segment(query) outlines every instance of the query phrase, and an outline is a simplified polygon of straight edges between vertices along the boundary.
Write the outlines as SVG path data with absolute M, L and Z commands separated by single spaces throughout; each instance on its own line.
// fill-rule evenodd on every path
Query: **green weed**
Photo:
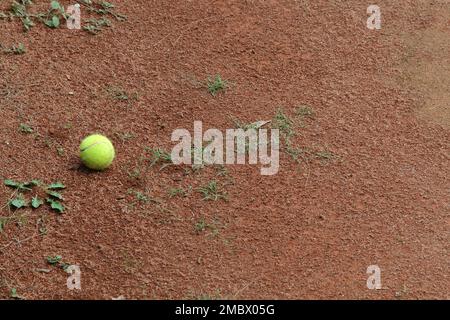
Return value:
M 192 188 L 190 185 L 187 190 L 182 188 L 171 188 L 168 193 L 170 197 L 175 197 L 179 196 L 182 197 L 186 197 L 191 193 L 192 189 Z
M 156 164 L 160 163 L 162 164 L 161 169 L 165 168 L 167 166 L 172 164 L 171 154 L 163 149 L 161 148 L 150 148 L 148 147 L 144 149 L 147 152 L 151 152 L 149 160 L 150 162 L 150 167 L 154 166 Z
M 222 79 L 221 75 L 216 75 L 215 78 L 208 77 L 206 81 L 207 90 L 211 95 L 216 96 L 216 95 L 219 91 L 223 91 L 227 89 L 228 85 L 227 81 Z
M 307 118 L 312 119 L 310 118 L 314 118 L 315 114 L 312 108 L 306 105 L 301 105 L 303 106 L 300 106 L 295 109 L 295 113 L 299 120 L 299 123 L 301 127 L 305 127 L 305 121 Z
M 123 21 L 127 20 L 127 16 L 119 13 L 114 12 L 115 7 L 112 3 L 105 1 L 95 2 L 91 0 L 80 0 L 81 4 L 87 7 L 88 11 L 96 13 L 96 14 L 105 16 L 108 15 L 113 17 L 117 20 L 119 21 Z
M 220 225 L 218 221 L 208 222 L 206 220 L 203 216 L 200 220 L 195 223 L 194 227 L 194 231 L 198 234 L 202 233 L 208 230 L 210 231 L 210 235 L 214 237 L 219 235 L 220 230 L 219 229 Z
M 203 196 L 203 200 L 209 201 L 208 200 L 216 201 L 220 199 L 226 200 L 229 198 L 228 197 L 227 193 L 221 190 L 220 189 L 216 181 L 212 180 L 206 185 L 199 188 L 198 187 L 198 192 L 200 192 Z
M 3 47 L 0 43 L 0 50 L 4 52 L 6 54 L 22 55 L 22 54 L 26 53 L 26 49 L 24 44 L 22 43 L 17 44 L 19 45 L 13 45 L 10 47 Z
M 23 300 L 24 298 L 17 293 L 17 289 L 15 288 L 11 288 L 10 293 L 10 298 L 18 300 Z
M 27 134 L 30 134 L 34 132 L 33 128 L 27 124 L 25 123 L 21 123 L 19 126 L 19 132 Z
M 59 213 L 63 213 L 65 209 L 62 203 L 64 199 L 60 191 L 66 187 L 61 183 L 57 182 L 45 185 L 39 180 L 33 180 L 25 182 L 21 182 L 9 179 L 4 179 L 4 185 L 16 190 L 16 192 L 12 198 L 8 202 L 9 207 L 15 209 L 19 209 L 27 207 L 31 207 L 33 209 L 37 209 L 43 204 L 43 200 L 36 195 L 29 200 L 25 198 L 24 193 L 32 191 L 34 187 L 38 187 L 41 193 L 45 193 L 47 197 L 45 200 L 51 208 Z
M 62 256 L 60 255 L 57 255 L 53 256 L 48 256 L 47 255 L 46 260 L 49 265 L 56 266 L 66 271 L 67 269 L 71 264 L 62 261 Z
M 30 0 L 13 0 L 8 11 L 0 11 L 0 20 L 9 20 L 11 21 L 17 19 L 21 21 L 24 31 L 28 31 L 38 23 L 41 23 L 46 26 L 53 29 L 61 27 L 63 21 L 66 21 L 69 17 L 69 15 L 65 13 L 64 7 L 56 0 L 51 1 L 48 10 L 43 12 L 32 13 L 33 10 L 29 10 L 34 3 Z M 99 19 L 93 18 L 86 20 L 83 29 L 92 34 L 96 34 L 103 30 L 104 27 L 110 27 L 113 23 L 106 17 L 108 16 L 112 17 L 119 21 L 124 21 L 128 18 L 125 15 L 115 12 L 115 6 L 111 3 L 105 1 L 79 0 L 78 3 L 84 6 L 89 11 L 101 17 Z
M 278 129 L 279 129 L 281 135 L 285 138 L 285 142 L 290 144 L 290 141 L 291 137 L 295 135 L 294 127 L 294 123 L 292 119 L 283 112 L 282 108 L 278 109 L 273 120 L 273 128 Z

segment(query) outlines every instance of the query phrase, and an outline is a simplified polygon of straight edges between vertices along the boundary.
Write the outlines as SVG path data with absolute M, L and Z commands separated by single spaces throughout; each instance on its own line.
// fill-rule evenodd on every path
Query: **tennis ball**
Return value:
M 87 137 L 81 142 L 80 147 L 80 156 L 81 160 L 85 166 L 91 169 L 96 170 L 103 170 L 110 166 L 115 156 L 115 152 L 114 147 L 110 140 L 106 137 L 102 135 L 98 134 L 94 134 Z

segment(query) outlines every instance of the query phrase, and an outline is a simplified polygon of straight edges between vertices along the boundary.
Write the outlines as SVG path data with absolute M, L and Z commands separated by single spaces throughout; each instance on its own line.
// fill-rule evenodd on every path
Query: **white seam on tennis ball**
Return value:
M 96 145 L 108 143 L 104 141 L 100 141 L 102 142 L 97 142 L 92 144 L 88 146 L 83 149 L 79 150 L 82 152 L 83 152 Z

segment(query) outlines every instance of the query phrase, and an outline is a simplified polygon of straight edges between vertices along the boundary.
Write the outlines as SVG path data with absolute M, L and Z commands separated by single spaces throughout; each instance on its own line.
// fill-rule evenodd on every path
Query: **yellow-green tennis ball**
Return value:
M 91 169 L 96 170 L 104 170 L 110 166 L 115 156 L 115 152 L 114 147 L 110 140 L 106 137 L 98 134 L 94 134 L 87 137 L 81 142 L 80 147 L 80 156 L 81 160 L 85 166 Z

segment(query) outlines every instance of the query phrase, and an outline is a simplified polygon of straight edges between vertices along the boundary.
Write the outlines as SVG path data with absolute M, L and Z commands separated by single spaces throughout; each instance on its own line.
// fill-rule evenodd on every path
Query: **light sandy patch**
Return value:
M 411 88 L 416 91 L 420 101 L 420 106 L 417 110 L 417 115 L 425 119 L 439 124 L 445 127 L 450 127 L 450 4 L 440 4 L 431 9 L 432 18 L 435 22 L 428 27 L 416 33 L 403 33 L 403 39 L 407 45 L 407 50 L 405 53 L 405 58 L 401 64 L 403 84 Z

